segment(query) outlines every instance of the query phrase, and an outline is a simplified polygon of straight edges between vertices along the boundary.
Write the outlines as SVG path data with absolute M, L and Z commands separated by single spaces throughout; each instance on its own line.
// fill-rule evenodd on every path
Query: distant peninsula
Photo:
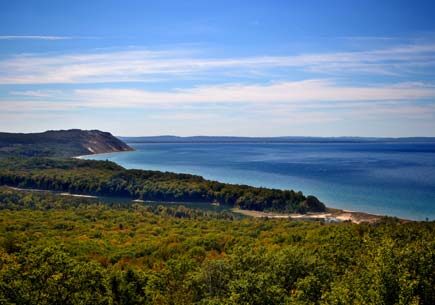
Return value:
M 71 129 L 69 130 L 51 130 L 40 133 L 0 133 L 0 156 L 45 157 L 70 157 L 89 154 L 104 153 L 126 151 L 132 151 L 133 149 L 122 141 L 114 136 L 110 133 L 97 130 L 89 130 Z
M 428 142 L 435 143 L 435 137 L 402 137 L 398 138 L 386 137 L 319 137 L 297 136 L 265 137 L 254 137 L 232 136 L 186 136 L 186 137 L 170 135 L 162 135 L 160 136 L 147 136 L 125 137 L 118 137 L 122 140 L 128 143 L 208 143 L 350 143 L 385 142 L 385 141 L 397 143 L 406 142 Z

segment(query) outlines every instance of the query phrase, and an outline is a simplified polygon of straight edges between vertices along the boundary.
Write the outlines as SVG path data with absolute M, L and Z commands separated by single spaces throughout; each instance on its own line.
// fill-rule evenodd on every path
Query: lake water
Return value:
M 435 219 L 435 143 L 360 142 L 356 143 L 307 143 L 153 143 L 128 143 L 137 150 L 130 152 L 103 154 L 87 156 L 88 159 L 111 160 L 127 168 L 133 168 L 196 174 L 209 179 L 225 182 L 284 189 L 300 190 L 307 194 L 315 195 L 328 206 L 351 210 L 423 220 L 427 218 L 431 220 Z

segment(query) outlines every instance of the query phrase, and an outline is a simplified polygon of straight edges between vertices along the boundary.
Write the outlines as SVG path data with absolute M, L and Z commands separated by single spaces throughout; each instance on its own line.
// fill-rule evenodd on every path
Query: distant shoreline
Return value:
M 353 144 L 358 143 L 430 143 L 435 143 L 435 137 L 350 137 L 316 137 L 294 136 L 270 137 L 248 137 L 226 136 L 188 136 L 184 137 L 178 136 L 149 136 L 127 137 L 118 136 L 118 138 L 126 143 L 135 144 L 175 144 L 179 143 L 200 144 L 214 143 L 215 144 L 235 144 L 239 143 L 248 144 L 256 144 L 260 143 L 269 144 L 296 144 L 300 143 L 309 144 L 344 144 L 349 143 Z

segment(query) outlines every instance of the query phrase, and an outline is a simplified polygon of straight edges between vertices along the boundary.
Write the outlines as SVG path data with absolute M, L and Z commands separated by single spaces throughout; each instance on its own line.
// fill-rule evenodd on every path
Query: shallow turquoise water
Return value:
M 197 174 L 209 179 L 232 183 L 237 183 L 277 188 L 301 190 L 306 194 L 313 194 L 329 206 L 346 209 L 416 219 L 435 219 L 435 143 L 404 143 L 382 142 L 342 143 L 185 143 L 131 144 L 137 151 L 89 156 L 88 159 L 111 160 L 127 168 L 146 169 Z

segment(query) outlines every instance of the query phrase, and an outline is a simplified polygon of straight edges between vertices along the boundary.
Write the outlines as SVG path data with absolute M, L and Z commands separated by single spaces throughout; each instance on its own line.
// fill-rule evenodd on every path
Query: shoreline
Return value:
M 110 154 L 115 153 L 123 153 L 132 152 L 136 150 L 127 150 L 123 151 L 115 151 L 99 153 L 88 154 L 84 155 L 75 156 L 69 157 L 73 159 L 78 159 L 82 160 L 86 158 L 87 157 L 98 155 Z
M 5 187 L 10 189 L 13 190 L 23 192 L 33 192 L 42 193 L 46 192 L 59 195 L 60 196 L 76 197 L 81 198 L 86 198 L 97 199 L 101 198 L 99 196 L 82 194 L 77 194 L 66 192 L 57 191 L 51 190 L 40 189 L 30 188 L 22 188 L 6 185 L 1 185 L 1 187 Z
M 305 214 L 295 213 L 288 213 L 268 212 L 235 208 L 230 208 L 229 211 L 246 216 L 256 218 L 281 219 L 285 219 L 307 221 L 321 221 L 327 223 L 332 223 L 351 222 L 356 224 L 365 223 L 375 223 L 386 217 L 392 217 L 385 215 L 379 215 L 362 212 L 336 209 L 327 207 L 327 211 L 323 212 L 310 212 Z M 77 194 L 65 192 L 60 192 L 49 190 L 29 188 L 22 188 L 5 185 L 2 186 L 16 191 L 31 192 L 47 192 L 56 194 L 62 196 L 93 199 L 102 199 L 104 196 L 100 196 L 81 194 Z M 130 198 L 131 201 L 137 203 L 160 203 L 157 201 L 150 201 Z M 160 202 L 163 204 L 170 204 L 185 205 L 187 202 Z M 412 222 L 414 220 L 397 218 L 403 222 Z M 213 206 L 213 202 L 208 204 Z
M 389 217 L 396 218 L 402 221 L 408 222 L 409 221 L 416 221 L 416 220 L 400 218 L 393 215 L 381 215 L 360 211 L 354 211 L 326 206 L 326 211 L 319 213 L 310 213 L 304 214 L 292 213 L 288 214 L 284 213 L 266 212 L 251 210 L 245 210 L 237 208 L 230 208 L 232 212 L 257 218 L 265 217 L 266 218 L 297 219 L 304 220 L 321 220 L 327 222 L 343 222 L 348 221 L 354 223 L 374 223 L 385 217 Z M 118 153 L 132 152 L 130 151 L 114 151 L 112 152 L 98 153 L 76 156 L 71 158 L 83 160 L 87 157 L 91 156 Z M 116 164 L 121 165 L 115 162 Z
M 365 223 L 375 223 L 379 221 L 385 217 L 392 217 L 385 215 L 379 215 L 362 212 L 335 209 L 327 207 L 327 211 L 318 213 L 309 213 L 305 214 L 291 213 L 288 214 L 284 213 L 267 212 L 251 210 L 245 210 L 237 208 L 230 209 L 232 212 L 255 218 L 286 219 L 295 220 L 321 221 L 328 223 L 332 223 L 351 222 L 356 224 Z M 399 219 L 400 221 L 405 222 L 411 222 L 414 220 L 404 219 Z

